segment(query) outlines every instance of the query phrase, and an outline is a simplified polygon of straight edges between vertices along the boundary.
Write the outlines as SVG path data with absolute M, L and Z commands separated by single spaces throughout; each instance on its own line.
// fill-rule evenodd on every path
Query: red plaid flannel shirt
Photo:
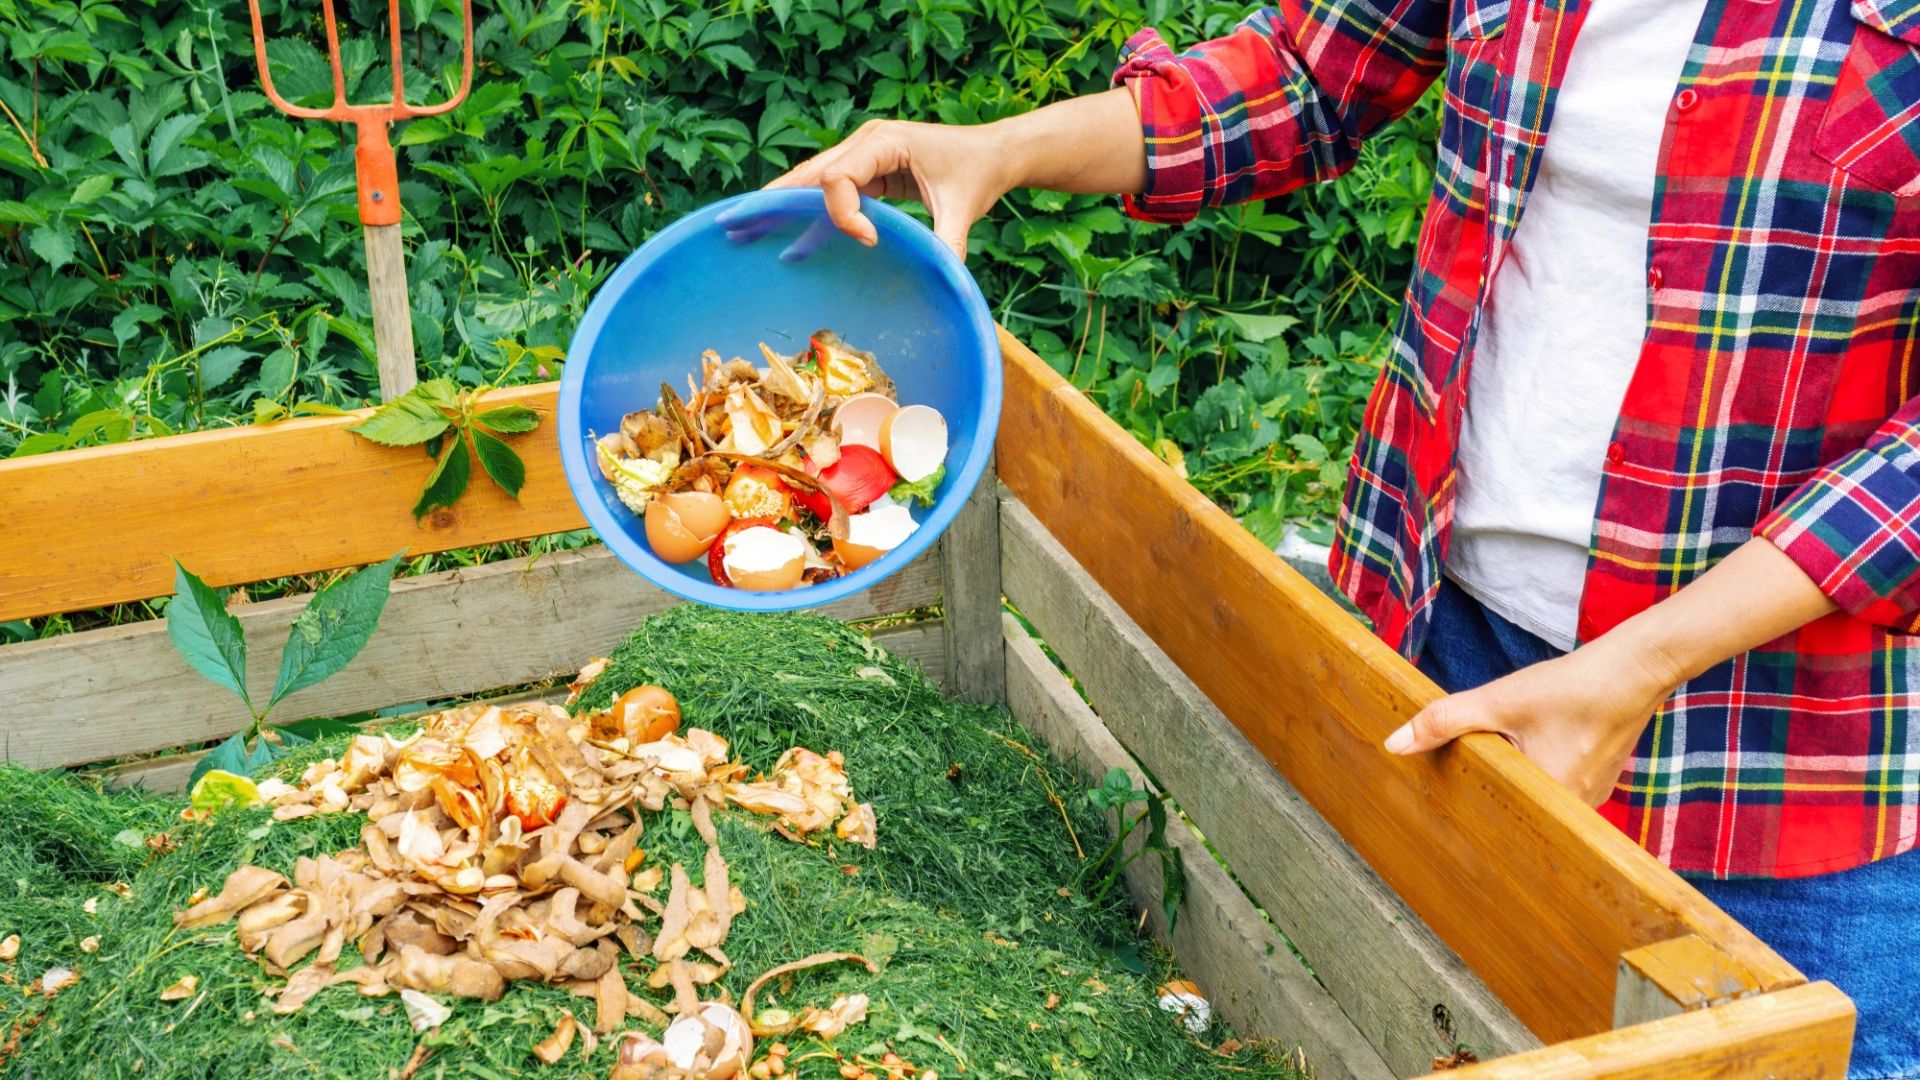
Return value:
M 1920 4 L 1912 0 L 1732 0 L 1709 5 L 1668 110 L 1647 249 L 1646 337 L 1606 458 L 1578 626 L 1586 641 L 1674 592 L 1757 533 L 1788 553 L 1844 610 L 1687 682 L 1651 721 L 1603 814 L 1673 868 L 1725 876 L 1797 876 L 1841 870 L 1914 847 L 1920 811 L 1920 493 Z M 1411 107 L 1435 79 L 1444 79 L 1444 112 L 1434 185 L 1401 320 L 1358 440 L 1332 562 L 1333 576 L 1392 644 L 1411 657 L 1422 647 L 1444 562 L 1454 505 L 1457 445 L 1482 302 L 1524 206 L 1549 136 L 1556 94 L 1588 0 L 1291 0 L 1252 16 L 1234 34 L 1176 55 L 1150 30 L 1135 36 L 1114 79 L 1136 87 L 1147 138 L 1150 180 L 1128 209 L 1145 220 L 1182 221 L 1206 206 L 1267 197 L 1344 172 L 1369 134 Z

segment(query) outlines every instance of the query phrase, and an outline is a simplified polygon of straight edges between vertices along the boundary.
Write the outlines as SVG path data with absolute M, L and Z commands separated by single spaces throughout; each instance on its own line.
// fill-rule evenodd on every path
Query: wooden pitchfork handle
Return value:
M 353 105 L 347 102 L 334 0 L 321 0 L 335 97 L 325 110 L 296 106 L 279 95 L 271 78 L 259 0 L 249 0 L 257 65 L 266 95 L 279 110 L 295 118 L 331 120 L 355 125 L 355 156 L 359 215 L 363 228 L 381 394 L 383 401 L 404 394 L 417 383 L 404 255 L 400 234 L 401 212 L 396 160 L 388 132 L 393 121 L 443 114 L 457 107 L 469 93 L 473 72 L 473 25 L 471 0 L 462 0 L 463 30 L 463 73 L 459 89 L 443 103 L 411 106 L 405 99 L 399 0 L 389 0 L 390 65 L 393 73 L 392 102 L 383 104 Z

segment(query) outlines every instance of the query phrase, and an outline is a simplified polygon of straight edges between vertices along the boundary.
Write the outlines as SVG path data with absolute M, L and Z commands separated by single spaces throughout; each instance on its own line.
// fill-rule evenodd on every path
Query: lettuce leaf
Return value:
M 932 473 L 918 481 L 912 482 L 900 481 L 887 492 L 894 502 L 904 505 L 908 505 L 917 500 L 922 506 L 931 507 L 935 501 L 935 493 L 946 476 L 946 469 L 944 463 Z

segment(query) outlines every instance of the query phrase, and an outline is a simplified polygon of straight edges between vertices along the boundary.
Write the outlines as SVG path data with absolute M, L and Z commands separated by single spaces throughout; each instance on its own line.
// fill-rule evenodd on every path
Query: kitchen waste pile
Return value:
M 382 731 L 320 740 L 260 786 L 268 804 L 183 822 L 181 798 L 99 790 L 75 779 L 0 766 L 0 1072 L 25 1077 L 859 1077 L 928 1080 L 974 1075 L 1051 1077 L 1296 1076 L 1281 1053 L 1234 1040 L 1217 1025 L 1194 1034 L 1156 1004 L 1166 959 L 1138 945 L 1131 911 L 1084 898 L 1082 851 L 1100 851 L 1106 827 L 1076 779 L 998 710 L 953 703 L 859 632 L 818 616 L 734 614 L 689 606 L 646 620 L 569 706 L 458 707 Z

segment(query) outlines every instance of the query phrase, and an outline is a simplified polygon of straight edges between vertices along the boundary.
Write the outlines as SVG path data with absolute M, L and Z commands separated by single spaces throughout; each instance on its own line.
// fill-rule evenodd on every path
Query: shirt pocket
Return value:
M 1908 0 L 1852 0 L 1853 34 L 1825 113 L 1816 132 L 1813 148 L 1815 155 L 1867 188 L 1901 197 L 1920 195 L 1920 5 Z
M 1512 0 L 1456 0 L 1449 7 L 1449 23 L 1450 37 L 1456 42 L 1487 39 L 1499 36 L 1505 31 Z

